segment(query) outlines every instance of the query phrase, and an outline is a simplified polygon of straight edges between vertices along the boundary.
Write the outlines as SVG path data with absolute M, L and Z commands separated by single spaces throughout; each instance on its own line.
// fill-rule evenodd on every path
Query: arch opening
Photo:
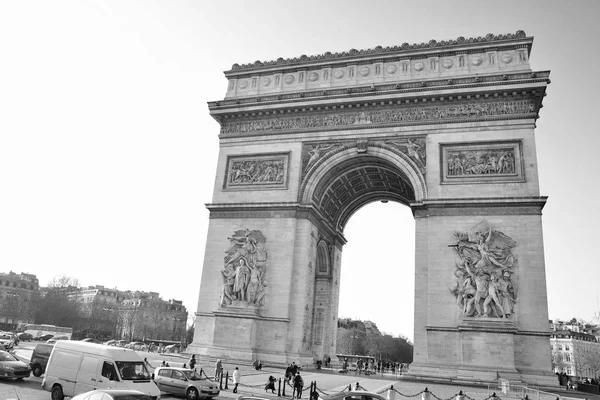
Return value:
M 412 342 L 414 330 L 415 246 L 415 222 L 410 209 L 398 202 L 391 201 L 386 203 L 372 201 L 360 209 L 350 218 L 343 232 L 348 241 L 344 248 L 340 271 L 340 289 L 338 317 L 373 322 L 381 333 L 405 337 Z
M 341 232 L 352 215 L 359 209 L 369 203 L 380 200 L 396 202 L 401 204 L 408 205 L 417 199 L 417 194 L 410 178 L 401 166 L 391 160 L 375 155 L 355 155 L 341 160 L 321 174 L 310 195 L 310 201 L 335 229 Z

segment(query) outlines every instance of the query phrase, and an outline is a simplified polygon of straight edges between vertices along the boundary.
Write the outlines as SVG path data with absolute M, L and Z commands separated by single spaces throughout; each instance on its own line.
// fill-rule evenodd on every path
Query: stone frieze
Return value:
M 490 142 L 480 142 L 449 144 L 441 144 L 442 153 L 440 158 L 442 175 L 442 183 L 469 183 L 480 182 L 485 183 L 520 182 L 524 181 L 521 145 L 520 141 L 494 141 Z
M 289 157 L 289 153 L 278 153 L 274 154 L 249 155 L 245 156 L 229 156 L 228 160 L 224 186 L 225 189 L 243 189 L 270 188 L 286 188 Z
M 535 116 L 536 108 L 534 100 L 526 100 L 475 102 L 436 106 L 405 107 L 399 108 L 369 111 L 327 113 L 294 117 L 282 117 L 251 120 L 237 122 L 233 121 L 224 122 L 221 129 L 221 134 L 236 134 L 269 133 L 285 131 L 351 127 L 370 125 L 399 124 L 407 123 L 450 122 L 468 119 L 484 119 L 488 117 L 509 117 L 530 115 Z

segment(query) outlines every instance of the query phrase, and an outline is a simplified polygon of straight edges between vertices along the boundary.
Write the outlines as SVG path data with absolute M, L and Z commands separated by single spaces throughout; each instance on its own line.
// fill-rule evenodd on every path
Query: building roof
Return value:
M 280 58 L 270 61 L 255 61 L 254 63 L 242 64 L 233 64 L 230 72 L 264 67 L 281 66 L 294 66 L 301 65 L 317 61 L 341 61 L 347 59 L 366 58 L 380 55 L 383 56 L 391 54 L 400 54 L 417 50 L 441 50 L 452 47 L 461 46 L 470 46 L 484 44 L 500 44 L 517 39 L 526 39 L 527 37 L 524 31 L 519 30 L 515 33 L 497 34 L 488 33 L 485 37 L 472 37 L 467 39 L 462 36 L 452 40 L 446 40 L 438 41 L 433 39 L 426 43 L 410 44 L 405 42 L 401 45 L 388 47 L 377 46 L 373 48 L 360 50 L 354 49 L 341 52 L 326 52 L 322 54 L 309 56 L 305 55 L 288 59 Z M 531 48 L 531 41 L 526 46 L 529 53 Z

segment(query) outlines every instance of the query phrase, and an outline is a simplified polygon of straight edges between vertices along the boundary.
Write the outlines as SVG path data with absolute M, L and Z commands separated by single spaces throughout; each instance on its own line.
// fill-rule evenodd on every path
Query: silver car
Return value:
M 216 383 L 202 377 L 196 372 L 190 369 L 185 368 L 167 367 L 159 367 L 155 369 L 154 380 L 160 390 L 167 393 L 185 396 L 189 400 L 204 398 L 212 398 L 218 396 L 220 392 L 219 387 Z
M 136 390 L 110 389 L 97 389 L 75 396 L 70 400 L 153 400 L 153 397 Z

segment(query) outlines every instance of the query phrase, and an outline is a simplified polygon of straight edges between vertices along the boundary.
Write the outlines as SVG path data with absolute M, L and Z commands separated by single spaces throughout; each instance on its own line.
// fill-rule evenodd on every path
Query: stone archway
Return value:
M 341 259 L 346 222 L 357 209 L 374 200 L 391 200 L 410 206 L 415 217 L 415 319 L 413 376 L 491 382 L 498 377 L 540 384 L 556 384 L 550 372 L 541 212 L 547 198 L 539 195 L 534 129 L 550 72 L 532 72 L 528 60 L 533 39 L 520 31 L 514 34 L 385 48 L 233 66 L 225 75 L 230 83 L 224 100 L 209 103 L 211 115 L 221 124 L 220 151 L 208 234 L 192 351 L 209 356 L 243 360 L 256 359 L 282 365 L 294 361 L 308 364 L 325 354 L 334 355 Z

